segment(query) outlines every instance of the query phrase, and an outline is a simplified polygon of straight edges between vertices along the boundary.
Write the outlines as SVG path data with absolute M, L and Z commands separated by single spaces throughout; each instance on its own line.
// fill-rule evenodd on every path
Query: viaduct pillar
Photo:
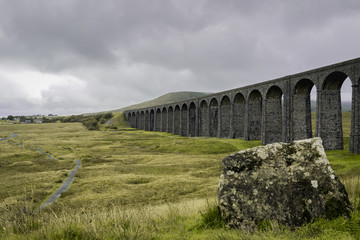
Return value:
M 199 111 L 200 111 L 199 109 L 199 104 L 197 104 L 198 107 L 196 107 L 195 112 L 195 136 L 199 136 Z
M 360 88 L 358 84 L 358 83 L 352 86 L 352 108 L 351 113 L 352 111 L 351 120 L 351 131 L 350 135 L 349 152 L 352 153 L 360 154 Z
M 319 113 L 320 116 L 319 135 L 322 139 L 324 148 L 328 150 L 339 150 L 343 149 L 343 137 L 342 122 L 341 115 L 342 117 L 341 108 L 341 98 L 340 91 L 336 89 L 332 90 L 328 89 L 320 92 L 320 100 L 321 98 Z
M 284 112 L 283 121 L 283 142 L 287 142 L 287 143 L 291 142 L 290 135 L 290 119 L 291 111 L 292 111 L 290 102 L 291 100 L 291 92 L 290 81 L 289 79 L 286 83 L 286 89 L 284 94 L 283 95 L 283 114 Z

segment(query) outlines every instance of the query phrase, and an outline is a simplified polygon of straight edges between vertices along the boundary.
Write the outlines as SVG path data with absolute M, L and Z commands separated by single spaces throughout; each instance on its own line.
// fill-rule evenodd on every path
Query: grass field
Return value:
M 186 138 L 166 133 L 148 132 L 126 128 L 116 130 L 88 131 L 79 123 L 53 123 L 49 124 L 9 125 L 0 123 L 0 139 L 16 132 L 19 136 L 0 143 L 0 176 L 1 180 L 0 199 L 0 238 L 7 239 L 307 239 L 355 239 L 360 238 L 360 216 L 359 212 L 360 186 L 360 156 L 347 153 L 349 151 L 326 151 L 335 171 L 340 177 L 346 187 L 352 202 L 357 209 L 350 220 L 341 218 L 331 221 L 321 220 L 293 231 L 274 223 L 265 227 L 261 227 L 251 235 L 240 231 L 228 229 L 218 217 L 216 206 L 216 190 L 221 170 L 221 159 L 226 155 L 240 150 L 259 145 L 260 141 L 247 141 L 232 139 L 206 138 Z M 61 196 L 60 200 L 46 210 L 35 215 L 27 214 L 37 207 L 53 192 L 57 189 L 75 164 L 74 159 L 80 159 L 82 164 L 69 190 Z M 39 148 L 53 156 L 56 160 L 47 157 L 31 148 Z

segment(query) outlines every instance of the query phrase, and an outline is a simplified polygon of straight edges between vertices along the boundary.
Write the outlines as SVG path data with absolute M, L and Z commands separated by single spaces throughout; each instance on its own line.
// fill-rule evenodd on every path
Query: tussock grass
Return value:
M 7 239 L 330 239 L 359 239 L 360 211 L 360 156 L 341 151 L 326 151 L 328 157 L 335 171 L 346 187 L 351 201 L 356 209 L 351 220 L 340 218 L 330 221 L 321 220 L 293 231 L 275 222 L 265 222 L 260 224 L 255 232 L 251 234 L 228 228 L 222 221 L 216 206 L 216 190 L 221 170 L 221 159 L 226 155 L 244 149 L 260 145 L 260 141 L 246 141 L 235 139 L 201 138 L 186 138 L 165 133 L 141 131 L 117 126 L 117 130 L 109 128 L 99 131 L 87 131 L 80 123 L 55 123 L 36 125 L 0 125 L 0 136 L 7 136 L 12 132 L 20 135 L 6 142 L 0 142 L 0 176 L 2 180 L 0 191 L 0 238 Z M 31 212 L 56 189 L 74 166 L 74 159 L 80 159 L 83 164 L 69 190 L 62 195 L 59 201 L 34 216 Z M 57 158 L 52 160 L 32 149 L 33 146 L 39 148 Z M 348 144 L 347 136 L 344 144 Z M 24 144 L 19 148 L 18 143 Z

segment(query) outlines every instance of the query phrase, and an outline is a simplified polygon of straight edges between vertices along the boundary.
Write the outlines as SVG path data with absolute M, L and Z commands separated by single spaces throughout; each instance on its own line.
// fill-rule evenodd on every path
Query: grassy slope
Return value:
M 105 123 L 104 126 L 108 128 L 126 128 L 127 126 L 124 115 L 122 112 L 118 112 L 120 113 L 113 114 L 115 115 Z
M 125 128 L 114 131 L 88 131 L 80 124 L 44 124 L 40 125 L 0 125 L 0 136 L 6 136 L 10 133 L 19 133 L 19 136 L 11 141 L 24 143 L 25 149 L 6 142 L 0 142 L 0 154 L 1 160 L 0 177 L 5 188 L 0 190 L 0 236 L 5 238 L 64 239 L 76 238 L 81 239 L 224 239 L 300 239 L 317 237 L 319 239 L 350 239 L 360 236 L 360 218 L 358 211 L 351 222 L 340 218 L 333 221 L 320 221 L 292 232 L 274 223 L 250 235 L 212 223 L 213 203 L 207 208 L 206 199 L 214 203 L 223 156 L 249 147 L 260 145 L 259 141 L 245 141 L 232 139 L 204 138 L 186 138 L 165 133 L 147 132 Z M 359 197 L 360 156 L 349 154 L 345 151 L 327 151 L 328 158 L 347 188 L 352 202 L 357 205 Z M 79 171 L 68 192 L 62 195 L 60 201 L 52 205 L 51 211 L 45 211 L 37 216 L 28 216 L 23 214 L 22 207 L 34 208 L 61 183 L 58 183 L 72 167 L 74 158 L 81 159 L 83 167 Z M 26 147 L 35 146 L 48 152 L 58 159 L 55 163 Z M 32 171 L 26 171 L 27 166 L 32 166 Z M 18 186 L 24 187 L 19 192 Z
M 160 105 L 176 102 L 184 101 L 190 99 L 204 96 L 210 93 L 194 92 L 171 92 L 149 101 L 144 102 L 126 107 L 121 109 L 114 110 L 111 112 L 121 112 L 130 109 L 136 109 L 143 108 Z

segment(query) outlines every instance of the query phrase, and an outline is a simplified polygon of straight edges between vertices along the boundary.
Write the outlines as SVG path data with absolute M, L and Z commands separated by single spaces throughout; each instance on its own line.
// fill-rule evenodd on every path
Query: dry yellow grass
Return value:
M 17 132 L 19 136 L 6 142 L 0 142 L 0 176 L 4 187 L 0 193 L 0 237 L 19 239 L 116 239 L 174 239 L 178 238 L 193 239 L 233 239 L 250 238 L 245 233 L 225 228 L 204 227 L 202 213 L 210 211 L 215 204 L 217 186 L 221 169 L 221 159 L 226 155 L 247 148 L 259 145 L 259 141 L 248 142 L 234 139 L 202 138 L 188 138 L 162 133 L 140 131 L 127 128 L 103 131 L 88 131 L 81 124 L 71 123 L 65 124 L 58 123 L 37 125 L 0 125 L 0 137 Z M 358 204 L 360 194 L 359 183 L 360 156 L 349 154 L 345 151 L 326 151 L 336 173 L 340 176 L 348 190 L 352 203 Z M 36 216 L 24 215 L 22 208 L 33 209 L 59 186 L 61 181 L 66 178 L 66 174 L 75 166 L 74 159 L 82 160 L 82 167 L 76 175 L 75 180 L 68 191 L 64 193 L 58 202 Z M 306 239 L 314 233 L 312 227 L 303 227 L 295 233 L 274 224 L 272 230 L 253 233 L 251 239 Z M 348 226 L 349 222 L 342 223 L 345 229 L 337 229 L 340 224 L 336 221 L 319 224 L 316 235 L 324 239 L 356 236 Z M 58 159 L 52 160 L 29 147 L 37 147 Z M 11 143 L 22 143 L 23 148 Z M 209 208 L 207 198 L 211 202 Z M 355 220 L 360 218 L 356 215 Z
M 88 131 L 80 124 L 58 124 L 26 125 L 0 125 L 0 132 L 18 133 L 19 136 L 1 144 L 1 148 L 11 148 L 12 155 L 7 156 L 3 150 L 1 158 L 8 158 L 10 162 L 6 166 L 7 170 L 2 172 L 2 176 L 12 176 L 9 181 L 5 180 L 4 184 L 8 185 L 7 192 L 0 193 L 0 198 L 6 202 L 11 198 L 20 198 L 24 193 L 24 189 L 15 192 L 16 186 L 21 186 L 29 192 L 31 188 L 35 193 L 34 202 L 39 203 L 56 188 L 60 185 L 61 181 L 75 164 L 72 160 L 77 159 L 82 160 L 82 168 L 78 170 L 75 180 L 68 191 L 62 195 L 61 200 L 53 206 L 54 209 L 87 207 L 95 209 L 99 206 L 124 205 L 132 205 L 178 201 L 182 199 L 214 196 L 216 192 L 216 186 L 221 169 L 221 160 L 224 155 L 252 146 L 259 144 L 259 142 L 246 142 L 241 140 L 227 139 L 204 139 L 196 138 L 190 139 L 165 133 L 144 132 L 127 129 L 116 131 Z M 30 149 L 30 147 L 37 147 L 53 156 L 56 160 L 50 159 L 36 151 Z M 33 166 L 34 172 L 27 171 L 34 162 L 37 157 L 39 164 Z M 23 148 L 11 144 L 11 142 L 24 144 Z M 16 164 L 14 155 L 22 157 Z

